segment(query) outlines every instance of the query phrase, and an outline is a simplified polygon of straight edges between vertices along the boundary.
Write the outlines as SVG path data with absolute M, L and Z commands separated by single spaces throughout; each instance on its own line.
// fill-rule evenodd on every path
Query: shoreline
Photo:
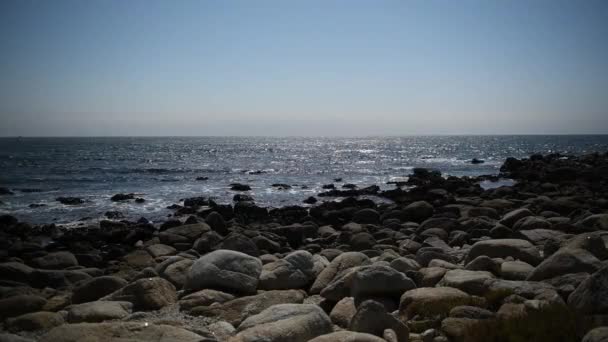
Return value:
M 3 331 L 42 341 L 75 341 L 86 336 L 145 339 L 145 330 L 138 330 L 145 321 L 148 331 L 170 331 L 176 341 L 254 341 L 256 337 L 279 342 L 283 333 L 292 332 L 294 340 L 319 342 L 361 337 L 364 341 L 507 341 L 511 338 L 523 338 L 529 341 L 580 340 L 591 328 L 608 324 L 608 304 L 594 299 L 608 294 L 600 285 L 608 281 L 608 152 L 575 156 L 533 155 L 524 159 L 507 158 L 498 175 L 471 177 L 442 176 L 438 171 L 415 168 L 407 180 L 386 191 L 377 186 L 326 188 L 306 204 L 272 208 L 257 206 L 246 194 L 247 184 L 232 185 L 240 191 L 234 204 L 219 204 L 205 197 L 188 198 L 173 207 L 173 216 L 154 224 L 142 218 L 135 222 L 118 218 L 99 221 L 99 225 L 73 229 L 52 225 L 29 225 L 9 215 L 0 215 L 0 317 Z M 503 178 L 515 180 L 514 185 L 483 189 L 479 182 Z M 123 194 L 114 200 L 135 201 L 137 196 Z M 375 202 L 366 195 L 389 199 L 390 203 Z M 337 196 L 341 201 L 324 201 Z

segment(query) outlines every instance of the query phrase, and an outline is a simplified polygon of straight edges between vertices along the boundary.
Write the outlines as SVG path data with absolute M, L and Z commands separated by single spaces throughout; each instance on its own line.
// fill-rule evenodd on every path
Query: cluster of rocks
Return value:
M 92 341 L 116 339 L 134 341 L 328 341 L 395 342 L 490 341 L 606 341 L 608 331 L 608 154 L 576 157 L 536 156 L 522 160 L 507 160 L 501 172 L 517 180 L 516 186 L 482 190 L 478 178 L 443 177 L 437 172 L 417 168 L 404 188 L 373 193 L 393 199 L 391 204 L 353 197 L 308 207 L 261 208 L 246 200 L 223 206 L 203 197 L 186 199 L 183 206 L 176 206 L 176 217 L 157 227 L 144 219 L 137 222 L 105 220 L 97 227 L 67 230 L 51 225 L 31 226 L 7 215 L 0 217 L 0 341 Z M 352 188 L 340 191 L 343 196 L 352 196 Z

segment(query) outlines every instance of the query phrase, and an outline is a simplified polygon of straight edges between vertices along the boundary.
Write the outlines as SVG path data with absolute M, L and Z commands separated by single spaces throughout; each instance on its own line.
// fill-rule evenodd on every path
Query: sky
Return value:
M 608 0 L 524 0 L 316 1 L 258 1 L 52 0 L 4 0 L 0 2 L 0 136 L 202 136 L 206 135 L 325 136 L 458 134 L 608 134 Z

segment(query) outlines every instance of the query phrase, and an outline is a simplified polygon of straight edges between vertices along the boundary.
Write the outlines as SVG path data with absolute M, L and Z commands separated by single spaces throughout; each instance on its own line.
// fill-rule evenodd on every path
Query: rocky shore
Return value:
M 158 226 L 143 218 L 136 222 L 120 220 L 120 214 L 93 227 L 67 229 L 52 225 L 29 225 L 9 215 L 0 216 L 0 341 L 259 341 L 270 342 L 315 341 L 401 342 L 484 341 L 608 341 L 608 152 L 580 156 L 534 155 L 526 159 L 506 159 L 499 176 L 475 177 L 444 177 L 437 171 L 416 168 L 407 180 L 396 183 L 393 190 L 381 191 L 378 186 L 337 188 L 328 184 L 323 192 L 306 200 L 307 205 L 268 209 L 257 205 L 245 192 L 236 196 L 234 205 L 219 204 L 205 197 L 189 198 L 173 206 L 174 216 Z M 484 190 L 479 182 L 500 177 L 515 179 L 515 185 Z M 115 201 L 136 199 L 132 194 L 116 194 Z M 247 191 L 247 184 L 232 184 L 236 191 Z M 384 197 L 391 203 L 377 202 L 366 196 Z M 324 201 L 328 197 L 340 197 L 341 201 Z

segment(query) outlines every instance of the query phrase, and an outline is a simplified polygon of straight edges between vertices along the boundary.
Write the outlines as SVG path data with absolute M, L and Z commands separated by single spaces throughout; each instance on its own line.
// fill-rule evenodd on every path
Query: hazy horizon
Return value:
M 3 43 L 0 68 L 0 136 L 76 136 L 348 136 L 608 134 L 608 2 L 602 1 L 443 1 L 314 1 L 302 3 L 275 1 L 80 1 L 74 0 L 34 1 L 7 0 L 0 3 L 0 38 Z

